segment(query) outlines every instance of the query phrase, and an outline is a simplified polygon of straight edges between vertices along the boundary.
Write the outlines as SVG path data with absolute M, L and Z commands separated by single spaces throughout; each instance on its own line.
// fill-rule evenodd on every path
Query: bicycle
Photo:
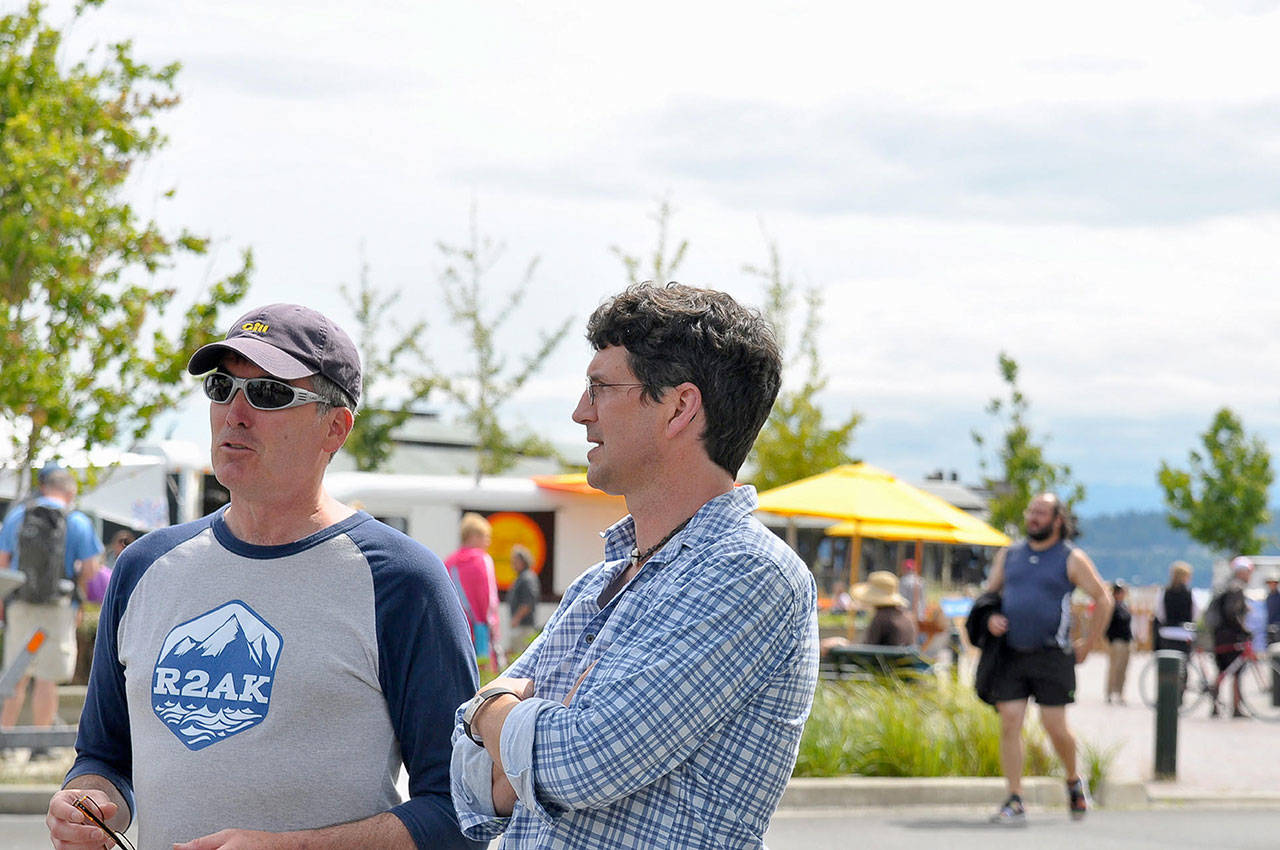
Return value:
M 1183 685 L 1179 710 L 1180 715 L 1190 714 L 1208 699 L 1214 707 L 1218 707 L 1224 686 L 1239 686 L 1241 708 L 1251 717 L 1272 722 L 1280 721 L 1280 659 L 1269 654 L 1259 657 L 1251 641 L 1217 648 L 1223 651 L 1236 649 L 1241 653 L 1220 676 L 1208 653 L 1195 643 L 1183 666 Z M 1139 675 L 1139 692 L 1145 704 L 1154 708 L 1157 691 L 1156 659 L 1154 653 Z M 1227 681 L 1234 678 L 1238 685 L 1232 685 Z M 1194 633 L 1194 628 L 1188 624 L 1187 630 Z

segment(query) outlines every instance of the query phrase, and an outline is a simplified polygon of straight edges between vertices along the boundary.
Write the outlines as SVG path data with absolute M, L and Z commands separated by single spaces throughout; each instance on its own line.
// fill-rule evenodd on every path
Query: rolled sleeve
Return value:
M 505 830 L 511 818 L 496 815 L 492 800 L 492 776 L 493 762 L 485 748 L 477 746 L 464 735 L 455 733 L 451 766 L 451 792 L 464 834 L 473 839 L 491 839 Z M 534 777 L 534 748 L 539 717 L 549 710 L 566 710 L 562 704 L 539 698 L 529 698 L 515 705 L 508 714 L 502 728 L 500 744 L 504 770 L 517 795 L 519 803 L 540 819 L 551 824 L 564 809 L 557 806 L 545 807 L 537 798 Z
M 491 840 L 502 834 L 510 824 L 511 817 L 497 816 L 492 801 L 492 778 L 493 762 L 486 749 L 476 745 L 464 734 L 462 726 L 464 703 L 455 709 L 450 768 L 450 790 L 458 821 L 466 838 L 478 840 Z M 539 651 L 539 644 L 536 640 L 504 674 L 508 677 L 524 678 L 533 676 Z M 509 738 L 508 726 L 510 722 L 510 714 L 502 732 L 504 751 Z M 532 749 L 532 736 L 531 731 L 527 747 Z
M 458 734 L 454 738 L 450 769 L 451 779 L 451 794 L 462 832 L 467 838 L 475 840 L 491 840 L 505 831 L 510 821 L 510 817 L 500 817 L 496 814 L 492 801 L 492 774 L 493 762 L 484 748 L 477 746 L 464 735 Z
M 550 823 L 564 810 L 555 806 L 550 811 L 538 800 L 535 786 L 534 753 L 538 720 L 545 712 L 557 710 L 568 711 L 562 704 L 544 699 L 532 698 L 518 703 L 508 714 L 503 726 L 500 745 L 504 771 L 522 804 L 543 821 Z

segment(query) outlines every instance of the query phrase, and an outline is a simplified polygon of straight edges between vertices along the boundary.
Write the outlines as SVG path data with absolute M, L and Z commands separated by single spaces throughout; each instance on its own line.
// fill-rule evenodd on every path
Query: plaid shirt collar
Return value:
M 665 546 L 651 557 L 645 565 L 659 566 L 674 560 L 683 547 L 695 547 L 709 535 L 722 533 L 724 528 L 754 511 L 758 505 L 755 487 L 751 485 L 741 485 L 708 501 L 696 512 L 686 528 L 676 535 L 671 542 L 679 542 L 679 547 Z M 618 572 L 616 561 L 625 563 L 636 544 L 634 519 L 630 514 L 600 533 L 605 542 L 606 581 Z

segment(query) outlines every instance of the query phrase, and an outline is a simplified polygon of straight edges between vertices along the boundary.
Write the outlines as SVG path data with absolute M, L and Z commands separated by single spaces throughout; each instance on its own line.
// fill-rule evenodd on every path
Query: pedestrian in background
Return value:
M 1245 595 L 1254 567 L 1252 560 L 1246 556 L 1238 556 L 1231 562 L 1232 576 L 1222 590 L 1210 603 L 1206 619 L 1210 621 L 1214 649 L 1215 663 L 1219 672 L 1214 688 L 1214 703 L 1211 713 L 1212 718 L 1220 715 L 1219 698 L 1227 669 L 1242 653 L 1241 645 L 1249 641 L 1252 635 L 1245 623 L 1248 612 L 1248 603 Z M 1239 718 L 1247 716 L 1240 705 L 1241 668 L 1237 668 L 1233 677 L 1232 702 L 1232 717 Z
M 874 609 L 874 614 L 861 639 L 864 644 L 887 646 L 915 646 L 917 632 L 915 618 L 908 608 L 908 599 L 899 592 L 899 578 L 890 571 L 874 571 L 869 574 L 867 582 L 856 585 L 852 593 L 853 598 L 858 602 Z
M 536 608 L 540 593 L 538 575 L 533 569 L 533 556 L 526 546 L 517 544 L 512 547 L 510 558 L 517 575 L 508 591 L 507 602 L 509 609 L 509 634 L 507 646 L 508 654 L 520 651 L 528 644 L 536 629 Z
M 119 556 L 127 546 L 134 542 L 135 536 L 131 531 L 123 529 L 116 532 L 113 536 L 106 552 L 106 562 L 92 571 L 92 574 L 82 575 L 84 596 L 86 602 L 100 605 L 103 600 L 112 574 L 112 570 Z
M 498 597 L 494 564 L 487 550 L 491 544 L 492 529 L 488 520 L 478 513 L 469 512 L 463 515 L 459 528 L 460 547 L 446 559 L 445 563 L 470 626 L 477 662 L 481 669 L 495 672 L 505 666 L 505 654 L 500 643 Z
M 1179 560 L 1170 564 L 1170 577 L 1168 586 L 1162 588 L 1155 605 L 1154 616 L 1155 649 L 1170 649 L 1189 654 L 1195 637 L 1192 629 L 1199 616 L 1190 585 L 1193 570 L 1189 563 Z
M 991 690 L 1001 722 L 1000 757 L 1010 796 L 992 818 L 993 823 L 1025 824 L 1025 812 L 1021 796 L 1024 749 L 1022 731 L 1029 700 L 1033 696 L 1039 706 L 1042 724 L 1065 769 L 1069 813 L 1074 820 L 1084 817 L 1089 807 L 1087 784 L 1078 771 L 1077 744 L 1067 724 L 1066 706 L 1075 701 L 1075 665 L 1084 661 L 1091 649 L 1099 644 L 1111 614 L 1111 595 L 1088 556 L 1070 542 L 1072 531 L 1068 511 L 1055 494 L 1045 492 L 1032 499 L 1023 515 L 1027 539 L 999 552 L 994 560 L 987 591 L 1001 594 L 1001 610 L 987 618 L 988 633 L 1005 639 L 1007 644 L 993 675 Z M 1070 596 L 1078 587 L 1094 600 L 1095 608 L 1087 635 L 1072 641 Z
M 1125 705 L 1124 688 L 1133 638 L 1131 613 L 1126 603 L 1127 587 L 1123 581 L 1117 579 L 1112 586 L 1113 610 L 1106 632 L 1109 649 L 1109 659 L 1106 700 L 1109 705 L 1113 700 L 1121 705 Z
M 76 633 L 77 655 L 73 684 L 84 685 L 88 682 L 94 649 L 101 605 L 110 582 L 116 560 L 126 547 L 136 539 L 134 534 L 126 529 L 120 529 L 113 535 L 105 554 L 106 563 L 83 570 L 80 577 L 81 591 L 84 602 Z
M 1267 591 L 1265 601 L 1267 645 L 1280 642 L 1280 571 L 1273 567 L 1265 580 Z
M 76 626 L 79 614 L 79 600 L 75 590 L 79 575 L 96 571 L 103 548 L 87 515 L 71 508 L 79 487 L 70 472 L 55 464 L 46 465 L 38 475 L 39 495 L 11 509 L 0 532 L 0 569 L 11 568 L 24 573 L 28 580 L 12 594 L 6 604 L 5 670 L 13 664 L 36 628 L 44 629 L 46 640 L 0 713 L 0 728 L 13 729 L 23 706 L 30 679 L 35 679 L 32 691 L 32 724 L 36 727 L 52 727 L 57 711 L 58 699 L 57 686 L 73 678 L 76 659 Z M 34 747 L 29 759 L 37 760 L 51 756 L 46 747 Z
M 919 568 L 914 559 L 907 558 L 902 565 L 902 573 L 899 583 L 899 591 L 906 601 L 906 607 L 917 627 L 925 622 L 927 597 L 924 580 L 920 574 Z

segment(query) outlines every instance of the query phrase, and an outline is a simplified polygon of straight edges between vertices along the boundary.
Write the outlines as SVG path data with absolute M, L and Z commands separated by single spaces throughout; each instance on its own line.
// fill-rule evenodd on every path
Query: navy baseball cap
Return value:
M 319 374 L 332 381 L 358 405 L 361 397 L 362 381 L 360 358 L 352 339 L 327 317 L 309 308 L 294 304 L 277 303 L 254 309 L 237 319 L 223 340 L 205 345 L 194 353 L 187 366 L 188 373 L 201 375 L 216 368 L 226 352 L 233 352 L 247 359 L 274 377 L 292 380 Z

